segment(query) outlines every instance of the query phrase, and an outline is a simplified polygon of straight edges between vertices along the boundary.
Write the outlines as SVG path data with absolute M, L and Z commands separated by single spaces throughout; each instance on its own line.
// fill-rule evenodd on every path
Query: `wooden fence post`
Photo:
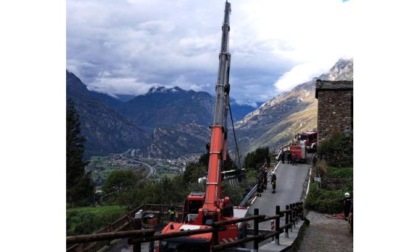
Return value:
M 292 203 L 290 204 L 291 216 L 291 220 L 292 226 L 291 230 L 293 233 L 293 228 L 295 225 L 295 213 L 294 204 Z
M 137 229 L 140 230 L 142 229 L 142 226 L 143 210 L 141 209 L 135 213 L 135 216 L 133 222 L 134 229 L 137 230 Z M 133 252 L 141 252 L 141 243 L 135 243 L 137 244 L 133 244 Z
M 259 225 L 259 221 L 258 219 L 254 219 L 254 231 L 253 235 L 256 236 L 258 235 L 259 231 L 258 227 Z M 258 240 L 254 240 L 254 241 L 253 245 L 254 251 L 258 251 L 258 245 L 259 241 Z M 256 208 L 254 210 L 254 216 L 260 215 L 259 214 L 259 210 L 260 209 Z
M 286 205 L 286 217 L 285 221 L 286 225 L 286 238 L 289 238 L 289 228 L 288 226 L 290 218 L 290 210 L 289 212 L 290 208 L 289 205 Z
M 278 204 L 276 207 L 275 215 L 279 216 L 277 218 L 276 216 L 275 223 L 275 231 L 278 232 L 279 232 L 280 228 L 279 230 L 280 222 L 280 207 Z M 280 245 L 279 241 L 280 234 L 277 233 L 275 236 L 276 244 L 279 245 Z
M 217 245 L 218 245 L 219 236 L 218 235 L 218 230 L 216 230 L 212 232 L 213 240 L 212 238 L 213 242 L 212 240 L 213 247 Z

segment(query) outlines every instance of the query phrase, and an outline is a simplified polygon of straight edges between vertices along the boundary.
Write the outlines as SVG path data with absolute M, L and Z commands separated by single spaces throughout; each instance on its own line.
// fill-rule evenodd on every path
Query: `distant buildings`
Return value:
M 335 81 L 319 80 L 316 81 L 316 91 L 315 96 L 318 100 L 318 116 L 317 120 L 318 138 L 318 143 L 328 138 L 335 133 L 339 132 L 343 132 L 350 135 L 353 131 L 353 81 Z

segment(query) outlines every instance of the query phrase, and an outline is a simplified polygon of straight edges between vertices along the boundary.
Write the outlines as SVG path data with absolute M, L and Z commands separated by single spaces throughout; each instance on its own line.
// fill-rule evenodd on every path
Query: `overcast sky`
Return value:
M 111 94 L 144 94 L 151 86 L 160 85 L 169 87 L 178 86 L 187 90 L 206 91 L 213 95 L 217 73 L 225 0 L 109 0 L 67 0 L 67 18 L 66 22 L 67 42 L 67 69 L 77 75 L 90 89 Z M 266 101 L 291 88 L 329 70 L 339 58 L 353 58 L 354 9 L 353 1 L 331 0 L 231 0 L 232 9 L 230 23 L 231 82 L 231 96 L 241 103 L 253 104 Z
M 103 83 L 117 83 L 118 90 L 140 92 L 154 83 L 191 83 L 181 87 L 187 89 L 192 83 L 212 93 L 217 76 L 217 59 L 220 42 L 224 0 L 197 1 L 141 1 L 116 5 L 117 0 L 105 1 L 42 0 L 36 1 L 0 1 L 0 29 L 2 37 L 0 48 L 1 89 L 0 110 L 2 121 L 0 133 L 3 171 L 0 186 L 1 200 L 15 207 L 2 209 L 6 218 L 2 226 L 12 234 L 22 231 L 16 221 L 27 215 L 27 206 L 41 204 L 43 208 L 31 207 L 31 214 L 40 217 L 32 220 L 41 232 L 25 237 L 28 242 L 22 243 L 20 236 L 8 235 L 2 245 L 2 250 L 31 249 L 48 234 L 52 238 L 48 245 L 56 250 L 63 249 L 65 233 L 65 192 L 54 188 L 64 188 L 66 155 L 65 150 L 65 67 L 79 75 L 86 84 L 99 86 Z M 328 55 L 354 53 L 355 67 L 354 111 L 355 121 L 355 160 L 357 188 L 355 193 L 359 206 L 378 204 L 391 200 L 398 206 L 418 197 L 418 180 L 420 172 L 409 158 L 370 158 L 383 156 L 383 148 L 372 148 L 372 141 L 380 143 L 381 136 L 387 136 L 387 146 L 405 146 L 405 154 L 410 157 L 418 155 L 417 141 L 400 135 L 418 131 L 420 37 L 418 33 L 420 20 L 418 2 L 409 0 L 383 1 L 379 0 L 365 1 L 316 0 L 308 1 L 289 0 L 287 5 L 269 4 L 269 0 L 232 0 L 231 31 L 232 73 L 232 97 L 253 101 L 279 93 L 275 85 L 282 77 L 291 79 L 280 84 L 285 90 L 289 83 L 293 84 L 293 67 L 303 72 L 320 59 L 327 59 Z M 360 247 L 374 245 L 377 250 L 411 251 L 417 244 L 417 232 L 394 233 L 405 243 L 385 243 L 382 238 L 390 235 L 388 229 L 381 228 L 387 213 L 372 207 L 358 212 L 358 223 L 370 223 L 373 229 L 358 229 L 357 243 Z M 418 221 L 402 222 L 402 229 L 411 231 Z M 353 39 L 353 20 L 358 31 Z M 384 171 L 378 181 L 378 167 Z M 130 89 L 130 82 L 136 87 Z M 391 180 L 394 186 L 388 186 Z M 357 3 L 357 14 L 354 8 Z

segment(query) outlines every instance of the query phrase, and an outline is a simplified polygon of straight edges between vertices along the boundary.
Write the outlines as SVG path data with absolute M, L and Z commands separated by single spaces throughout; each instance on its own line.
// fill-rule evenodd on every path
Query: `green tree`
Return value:
M 94 187 L 92 182 L 90 173 L 85 173 L 85 167 L 88 163 L 88 161 L 83 160 L 85 137 L 81 135 L 81 130 L 79 117 L 73 101 L 70 98 L 67 102 L 66 115 L 66 189 L 67 203 L 72 206 L 86 205 L 94 199 Z
M 185 184 L 189 184 L 193 183 L 196 184 L 199 178 L 207 175 L 207 165 L 202 165 L 198 163 L 191 163 L 187 164 L 185 171 L 183 174 L 184 185 Z
M 199 159 L 198 164 L 205 167 L 208 167 L 210 154 L 209 155 L 210 146 L 207 144 L 206 146 L 207 152 L 201 155 Z M 234 163 L 229 154 L 230 153 L 227 153 L 227 157 L 225 161 L 224 162 L 224 170 L 227 170 L 238 169 L 237 165 Z
M 263 148 L 258 148 L 253 152 L 248 153 L 245 158 L 244 165 L 244 167 L 248 168 L 252 168 L 258 170 L 258 168 L 264 164 L 266 162 L 270 162 L 270 156 L 269 147 L 261 147 Z
M 230 199 L 231 205 L 235 205 L 235 206 L 240 204 L 246 193 L 245 189 L 242 184 L 236 185 L 235 186 L 230 184 L 226 181 L 224 181 L 223 184 L 223 188 L 222 190 L 223 196 L 228 196 Z
M 102 189 L 106 195 L 107 201 L 112 202 L 116 199 L 121 195 L 123 195 L 133 189 L 137 183 L 138 179 L 132 170 L 116 170 L 111 172 L 107 178 L 102 186 Z

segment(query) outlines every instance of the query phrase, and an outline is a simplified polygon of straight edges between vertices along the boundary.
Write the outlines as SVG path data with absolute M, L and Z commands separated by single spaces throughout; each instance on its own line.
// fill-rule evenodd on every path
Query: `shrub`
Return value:
M 260 166 L 262 166 L 265 162 L 270 163 L 270 154 L 269 147 L 261 147 L 263 148 L 258 148 L 253 152 L 248 153 L 245 158 L 244 163 L 244 167 L 248 168 L 252 168 L 258 170 Z
M 79 235 L 84 234 L 88 234 L 98 230 L 115 221 L 126 213 L 126 208 L 121 206 L 102 206 L 100 207 L 87 207 L 71 208 L 67 210 L 66 221 L 67 232 L 67 236 Z
M 318 176 L 321 176 L 321 186 L 320 188 L 316 182 L 311 184 L 309 192 L 307 197 L 305 201 L 305 208 L 309 210 L 313 210 L 319 212 L 332 214 L 335 213 L 341 213 L 343 210 L 342 200 L 345 192 L 350 192 L 352 195 L 353 187 L 353 167 L 329 167 L 324 163 L 318 163 L 317 168 L 319 172 Z
M 244 198 L 244 194 L 247 192 L 245 190 L 241 185 L 237 186 L 233 186 L 231 185 L 227 182 L 223 182 L 223 196 L 228 196 L 230 199 L 231 205 L 239 205 L 243 198 Z
M 308 196 L 305 201 L 305 208 L 309 210 L 313 210 L 319 212 L 332 214 L 335 213 L 342 212 L 343 209 L 341 199 L 342 201 L 342 196 L 344 192 L 340 190 L 326 190 L 319 188 L 317 184 L 313 183 L 310 187 L 310 190 Z
M 352 135 L 347 136 L 343 133 L 336 133 L 329 138 L 321 142 L 320 143 L 317 151 L 317 155 L 322 159 L 326 160 L 329 165 L 341 167 L 342 166 L 348 166 L 353 164 L 353 140 Z
M 330 176 L 338 178 L 347 178 L 352 179 L 353 175 L 353 168 L 351 167 L 345 167 L 339 168 L 333 167 L 329 167 L 328 170 L 328 176 Z

